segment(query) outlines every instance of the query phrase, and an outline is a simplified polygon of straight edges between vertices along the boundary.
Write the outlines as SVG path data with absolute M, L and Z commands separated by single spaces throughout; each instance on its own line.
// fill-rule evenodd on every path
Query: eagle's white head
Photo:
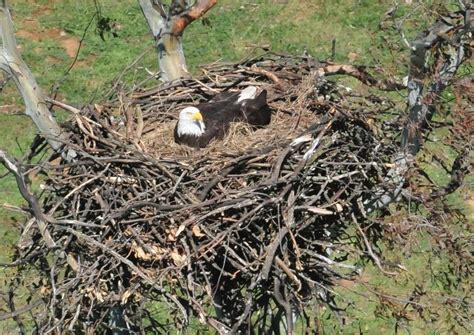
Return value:
M 177 127 L 177 132 L 178 136 L 187 135 L 201 136 L 205 131 L 205 125 L 203 121 L 203 117 L 198 108 L 194 107 L 187 107 L 180 112 Z

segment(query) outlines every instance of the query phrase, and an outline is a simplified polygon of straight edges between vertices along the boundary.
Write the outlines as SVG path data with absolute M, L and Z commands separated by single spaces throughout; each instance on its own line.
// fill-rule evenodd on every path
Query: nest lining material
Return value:
M 329 297 L 329 285 L 333 279 L 350 274 L 355 268 L 342 262 L 350 247 L 346 240 L 352 237 L 341 234 L 350 222 L 362 220 L 359 204 L 382 179 L 395 148 L 384 144 L 365 120 L 370 115 L 374 118 L 379 112 L 375 105 L 347 104 L 334 86 L 311 74 L 316 65 L 307 60 L 278 56 L 249 59 L 238 64 L 215 64 L 200 78 L 149 90 L 131 92 L 101 106 L 84 110 L 71 125 L 71 145 L 80 153 L 77 162 L 46 165 L 48 195 L 43 200 L 45 212 L 58 222 L 49 232 L 69 257 L 56 260 L 57 281 L 53 284 L 60 294 L 47 297 L 62 329 L 97 329 L 103 326 L 114 306 L 120 306 L 132 330 L 144 322 L 144 310 L 148 311 L 147 318 L 162 322 L 150 306 L 139 301 L 166 302 L 171 310 L 168 321 L 176 325 L 188 323 L 190 314 L 199 315 L 204 322 L 216 328 L 216 318 L 207 312 L 211 306 L 219 306 L 226 327 L 238 329 L 258 310 L 276 311 L 284 304 L 295 306 L 301 311 L 311 298 Z M 190 149 L 174 144 L 171 134 L 179 106 L 200 102 L 220 90 L 253 85 L 267 88 L 273 113 L 272 125 L 254 132 L 235 124 L 226 139 L 201 150 Z M 41 232 L 32 230 L 28 233 L 39 242 L 20 251 L 25 255 L 33 253 L 42 241 Z M 122 125 L 110 116 L 118 111 L 125 117 Z M 40 264 L 47 255 L 35 255 L 30 262 Z M 306 135 L 295 143 L 289 144 L 304 131 Z M 337 256 L 330 256 L 328 246 L 337 251 Z M 69 304 L 56 304 L 58 297 Z M 38 285 L 47 287 L 52 284 L 42 281 Z M 44 270 L 47 278 L 51 277 L 50 270 Z M 246 308 L 251 300 L 252 309 Z
M 223 140 L 214 141 L 207 147 L 203 150 L 196 150 L 174 143 L 173 131 L 177 121 L 163 123 L 161 120 L 151 124 L 152 130 L 144 134 L 143 138 L 144 146 L 147 152 L 157 157 L 177 157 L 181 155 L 189 158 L 206 157 L 218 157 L 228 154 L 232 154 L 241 155 L 250 150 L 260 149 L 265 147 L 286 145 L 318 120 L 318 116 L 299 102 L 314 91 L 314 77 L 309 76 L 302 84 L 296 87 L 302 91 L 297 93 L 298 97 L 296 103 L 288 102 L 274 102 L 269 104 L 273 111 L 271 123 L 269 125 L 259 129 L 254 129 L 248 125 L 243 123 L 232 123 L 230 128 Z M 285 110 L 289 104 L 293 108 L 290 110 Z M 174 111 L 177 116 L 179 111 Z
M 257 129 L 243 123 L 232 123 L 225 137 L 221 140 L 215 140 L 208 146 L 199 150 L 175 143 L 173 133 L 180 110 L 192 104 L 185 104 L 170 108 L 165 103 L 161 106 L 150 108 L 147 112 L 147 123 L 140 137 L 140 149 L 149 154 L 159 159 L 179 159 L 185 161 L 199 160 L 203 157 L 213 157 L 218 160 L 220 156 L 233 155 L 241 155 L 251 150 L 256 150 L 271 146 L 280 147 L 285 146 L 319 120 L 319 116 L 306 106 L 308 101 L 307 97 L 316 94 L 314 90 L 315 75 L 307 75 L 303 81 L 292 87 L 288 87 L 285 95 L 293 97 L 294 101 L 289 101 L 282 96 L 281 89 L 276 89 L 271 83 L 254 82 L 262 89 L 267 89 L 269 93 L 270 106 L 273 112 L 271 123 L 264 127 Z M 175 99 L 177 95 L 190 94 L 189 89 L 182 92 L 170 92 L 168 96 L 156 96 L 151 98 L 165 101 L 170 97 Z M 124 125 L 115 129 L 127 138 L 128 128 Z M 126 111 L 127 107 L 122 107 L 118 109 L 123 120 L 129 117 Z M 322 102 L 325 98 L 320 95 L 317 99 Z M 194 106 L 199 102 L 193 97 Z M 209 94 L 217 94 L 216 89 Z M 324 104 L 321 104 L 321 109 L 325 109 Z M 163 108 L 166 112 L 162 112 Z

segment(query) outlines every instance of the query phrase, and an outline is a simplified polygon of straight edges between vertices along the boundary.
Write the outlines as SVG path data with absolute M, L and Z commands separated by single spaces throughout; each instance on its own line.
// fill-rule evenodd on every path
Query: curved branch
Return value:
M 0 316 L 0 321 L 4 321 L 10 319 L 10 318 L 14 318 L 28 312 L 37 307 L 41 306 L 44 302 L 40 299 L 39 299 L 29 304 L 16 309 L 15 310 L 11 312 L 1 313 Z
M 177 36 L 182 34 L 185 29 L 189 24 L 202 16 L 216 4 L 218 0 L 197 0 L 195 4 L 188 9 L 181 13 L 177 16 L 172 18 L 172 26 L 171 33 Z
M 357 66 L 345 64 L 334 64 L 330 63 L 330 64 L 320 67 L 317 71 L 318 75 L 323 76 L 334 75 L 339 74 L 343 74 L 351 76 L 357 79 L 364 84 L 374 87 L 384 91 L 392 91 L 406 89 L 406 87 L 404 84 L 394 81 L 386 79 L 382 80 L 377 79 L 368 73 L 363 66 Z
M 0 161 L 6 168 L 9 171 L 15 176 L 19 191 L 23 197 L 27 202 L 35 218 L 43 238 L 49 249 L 50 248 L 55 248 L 57 245 L 53 239 L 47 227 L 47 219 L 43 213 L 41 209 L 41 205 L 36 198 L 30 192 L 24 177 L 23 178 L 24 172 L 19 164 L 12 158 L 7 155 L 4 151 L 0 150 Z
M 58 124 L 49 111 L 45 102 L 45 97 L 42 91 L 28 67 L 21 57 L 18 51 L 13 28 L 13 24 L 10 13 L 6 5 L 6 0 L 0 2 L 0 33 L 2 41 L 2 47 L 0 51 L 0 68 L 12 77 L 24 100 L 26 108 L 26 114 L 31 117 L 38 129 L 41 135 L 45 137 L 52 148 L 57 151 L 63 147 L 63 141 L 57 141 L 58 138 L 65 139 Z

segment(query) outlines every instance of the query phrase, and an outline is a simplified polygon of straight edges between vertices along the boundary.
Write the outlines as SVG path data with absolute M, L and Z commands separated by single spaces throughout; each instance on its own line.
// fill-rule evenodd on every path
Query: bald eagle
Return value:
M 193 147 L 202 148 L 207 146 L 211 140 L 223 138 L 232 122 L 244 122 L 257 127 L 268 125 L 271 119 L 271 112 L 267 103 L 267 93 L 264 89 L 257 97 L 257 89 L 253 86 L 249 86 L 241 92 L 224 92 L 219 94 L 212 98 L 209 102 L 201 103 L 195 107 L 187 107 L 180 112 L 179 119 L 174 130 L 174 138 L 176 143 L 183 144 Z

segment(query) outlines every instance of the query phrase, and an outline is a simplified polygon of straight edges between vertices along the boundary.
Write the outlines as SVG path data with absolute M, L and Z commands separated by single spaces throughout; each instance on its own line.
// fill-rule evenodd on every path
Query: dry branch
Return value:
M 393 80 L 379 80 L 371 75 L 366 71 L 365 67 L 359 66 L 350 65 L 342 64 L 328 64 L 318 69 L 318 75 L 323 76 L 342 74 L 349 75 L 357 79 L 363 83 L 369 86 L 375 87 L 381 90 L 388 91 L 402 90 L 407 87 L 401 83 L 397 82 Z
M 2 41 L 2 46 L 0 52 L 0 68 L 8 74 L 14 81 L 24 100 L 26 107 L 26 114 L 30 117 L 37 127 L 41 135 L 45 137 L 50 145 L 54 150 L 58 151 L 62 148 L 65 137 L 56 121 L 48 109 L 45 101 L 45 97 L 42 91 L 28 67 L 24 62 L 19 54 L 15 38 L 12 19 L 5 0 L 0 1 L 0 33 Z M 74 158 L 74 151 L 64 152 Z

